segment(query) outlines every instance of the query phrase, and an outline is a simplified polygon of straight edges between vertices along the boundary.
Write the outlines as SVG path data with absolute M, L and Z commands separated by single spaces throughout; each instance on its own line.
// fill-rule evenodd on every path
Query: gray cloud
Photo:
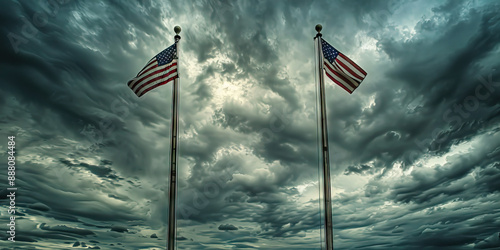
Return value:
M 235 226 L 230 224 L 226 224 L 224 225 L 220 225 L 218 228 L 218 230 L 237 230 L 239 229 Z

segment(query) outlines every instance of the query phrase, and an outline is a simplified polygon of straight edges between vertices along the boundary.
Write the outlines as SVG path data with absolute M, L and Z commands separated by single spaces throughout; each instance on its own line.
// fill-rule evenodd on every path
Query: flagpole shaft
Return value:
M 168 227 L 167 246 L 167 250 L 174 250 L 176 243 L 176 206 L 177 184 L 177 171 L 178 131 L 178 107 L 179 103 L 178 99 L 179 85 L 179 77 L 174 79 L 172 90 L 172 112 L 171 135 L 170 167 L 169 208 Z M 176 31 L 177 35 L 175 37 L 176 48 L 177 68 L 177 73 L 179 76 L 179 44 L 180 36 L 177 34 L 181 31 L 179 27 L 179 32 Z
M 322 147 L 321 147 L 324 187 L 323 185 L 325 218 L 325 240 L 326 250 L 333 250 L 333 230 L 332 215 L 331 192 L 330 167 L 329 154 L 328 134 L 327 127 L 327 117 L 326 108 L 325 89 L 323 67 L 323 57 L 321 39 L 321 27 L 316 26 L 318 33 L 315 38 L 317 43 L 319 84 L 320 102 L 321 130 L 321 137 Z
M 170 168 L 170 176 L 169 201 L 168 234 L 168 250 L 175 250 L 176 228 L 176 217 L 175 219 L 176 211 L 176 206 L 177 178 L 177 138 L 178 132 L 177 130 L 178 122 L 177 105 L 178 79 L 175 79 L 173 85 L 173 102 L 171 136 Z

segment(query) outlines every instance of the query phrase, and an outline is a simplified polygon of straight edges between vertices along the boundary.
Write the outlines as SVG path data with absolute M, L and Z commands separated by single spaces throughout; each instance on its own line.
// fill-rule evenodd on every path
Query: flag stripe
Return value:
M 155 60 L 154 60 L 146 65 L 137 75 L 136 77 L 140 76 L 147 72 L 148 71 L 153 67 L 159 66 L 158 65 L 156 58 Z
M 167 71 L 161 71 L 158 73 L 148 78 L 143 81 L 134 89 L 132 90 L 136 93 L 140 93 L 138 92 L 147 85 L 159 79 L 167 78 L 168 77 L 172 74 L 177 72 L 177 67 L 173 67 L 175 68 L 171 68 L 171 70 Z
M 141 82 L 147 81 L 153 77 L 153 76 L 170 69 L 172 67 L 177 65 L 176 62 L 171 63 L 173 64 L 162 65 L 164 66 L 158 66 L 156 65 L 146 72 L 144 76 L 137 77 L 132 80 L 132 81 L 136 83 L 132 84 L 129 84 L 129 87 L 134 91 L 138 84 L 141 84 Z
M 344 72 L 341 66 L 337 64 L 337 61 L 335 61 L 335 63 L 333 65 L 333 69 L 337 72 L 341 74 L 343 76 L 347 78 L 353 83 L 355 87 L 358 87 L 361 81 L 357 80 L 358 79 L 353 78 Z
M 346 80 L 342 75 L 337 72 L 329 72 L 331 73 L 330 75 L 335 79 L 337 84 L 341 84 L 341 85 L 346 87 L 347 88 L 352 89 L 353 92 L 356 88 L 357 87 L 354 87 L 347 81 Z
M 353 89 L 351 90 L 352 87 L 347 87 L 343 84 L 337 79 L 328 73 L 325 74 L 334 82 L 339 86 L 346 90 L 347 92 L 351 93 L 355 90 Z
M 164 81 L 159 81 L 159 83 L 155 83 L 157 84 L 151 86 L 147 88 L 143 91 L 141 92 L 143 93 L 139 93 L 138 96 L 140 97 L 148 92 L 153 89 L 160 86 L 165 84 L 173 80 L 177 77 L 177 71 L 174 76 L 171 77 Z
M 353 91 L 358 87 L 352 85 L 343 75 L 339 74 L 339 72 L 335 71 L 330 71 L 327 67 L 326 69 L 326 73 L 330 75 L 332 79 L 333 78 L 336 79 L 338 84 L 341 84 Z
M 141 90 L 147 88 L 152 85 L 153 85 L 160 80 L 167 78 L 168 78 L 173 75 L 177 75 L 177 71 L 176 70 L 163 74 L 159 75 L 159 76 L 141 84 L 134 92 L 137 94 L 141 93 Z
M 144 67 L 137 75 L 136 77 L 141 75 L 146 69 L 147 71 L 147 68 L 157 62 L 156 57 L 153 57 Z
M 340 60 L 337 56 L 337 58 L 335 61 L 336 64 L 340 66 L 341 70 L 352 78 L 358 81 L 358 82 L 363 80 L 364 78 L 364 76 L 360 76 L 361 74 L 354 71 L 358 71 L 353 67 L 349 67 L 352 66 L 349 64 L 345 64 L 341 58 Z
M 161 72 L 163 72 L 164 67 L 159 67 L 158 69 L 155 65 L 156 70 L 148 71 L 148 74 L 144 76 L 140 76 L 135 78 L 129 83 L 129 87 L 133 90 L 135 91 L 136 87 L 142 83 L 140 82 L 146 81 L 150 79 L 155 75 L 161 74 Z
M 139 82 L 143 80 L 142 79 L 146 78 L 157 72 L 162 70 L 164 68 L 162 67 L 158 68 L 160 69 L 153 70 L 153 69 L 158 67 L 158 65 L 156 63 L 154 66 L 149 68 L 148 71 L 147 71 L 143 73 L 148 73 L 148 74 L 144 76 L 145 75 L 139 75 L 131 80 L 128 84 L 131 89 L 134 89 Z
M 355 63 L 350 59 L 346 56 L 341 53 L 340 52 L 340 56 L 347 61 L 358 70 L 364 75 L 366 76 L 367 74 L 364 70 Z
M 332 76 L 335 75 L 339 78 L 345 83 L 342 84 L 350 86 L 353 90 L 357 88 L 357 83 L 348 77 L 347 77 L 336 70 L 333 69 L 330 64 L 325 62 L 325 64 L 327 72 L 331 74 Z
M 345 58 L 339 56 L 339 57 L 336 58 L 336 61 L 342 62 L 345 66 L 349 68 L 349 70 L 353 71 L 354 74 L 358 75 L 360 79 L 364 79 L 366 76 L 367 75 L 360 71 L 355 67 L 348 61 L 344 59 Z

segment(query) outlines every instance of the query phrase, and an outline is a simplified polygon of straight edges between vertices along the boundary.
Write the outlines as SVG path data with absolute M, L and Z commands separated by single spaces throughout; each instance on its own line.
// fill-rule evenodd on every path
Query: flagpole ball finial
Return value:
M 179 26 L 175 26 L 174 28 L 174 32 L 177 34 L 179 34 L 181 31 L 181 27 Z
M 319 33 L 320 33 L 322 29 L 322 25 L 321 24 L 317 24 L 315 27 L 315 30 Z

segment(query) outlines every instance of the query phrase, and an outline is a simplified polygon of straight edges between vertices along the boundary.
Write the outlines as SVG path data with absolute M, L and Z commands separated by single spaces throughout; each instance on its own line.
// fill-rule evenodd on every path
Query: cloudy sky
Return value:
M 0 229 L 7 232 L 7 136 L 16 136 L 17 192 L 16 243 L 8 242 L 2 233 L 2 247 L 24 249 L 165 249 L 166 241 L 171 85 L 163 86 L 138 99 L 126 84 L 150 58 L 173 43 L 173 26 L 181 25 L 180 58 L 181 87 L 178 204 L 178 249 L 320 249 L 322 241 L 315 68 L 313 35 L 315 24 L 323 24 L 323 38 L 363 67 L 369 74 L 352 96 L 330 81 L 326 82 L 333 197 L 334 246 L 338 249 L 483 249 L 500 247 L 500 16 L 500 4 L 495 1 L 177 1 L 26 1 L 6 0 L 0 10 L 1 35 L 0 40 L 0 129 L 1 189 Z

